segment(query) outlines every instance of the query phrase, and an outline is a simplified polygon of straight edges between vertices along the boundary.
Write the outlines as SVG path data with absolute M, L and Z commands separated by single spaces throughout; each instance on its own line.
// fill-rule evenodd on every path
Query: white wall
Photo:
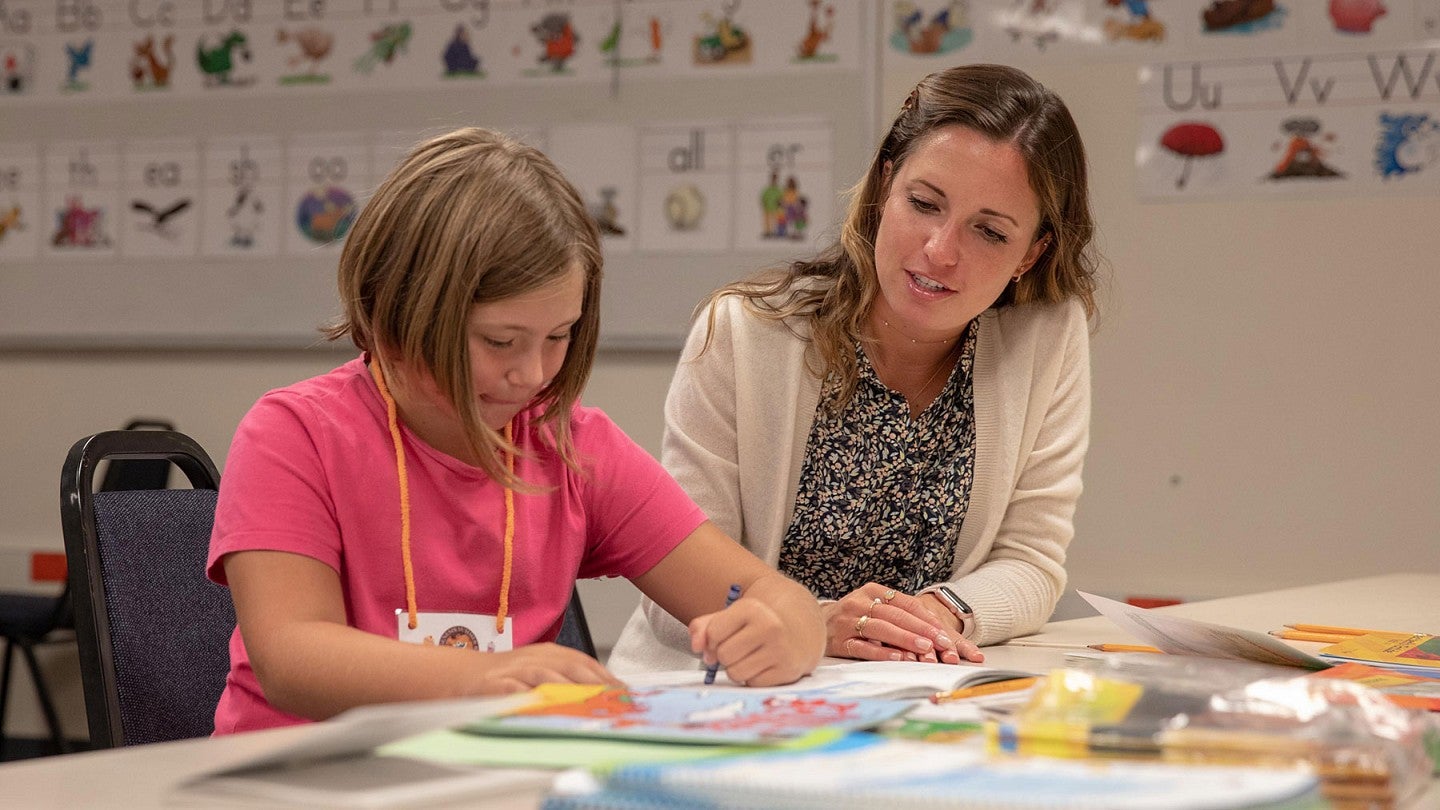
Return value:
M 1399 570 L 1440 570 L 1440 421 L 1433 418 L 1440 389 L 1440 343 L 1434 330 L 1440 298 L 1440 230 L 1435 197 L 1335 198 L 1297 191 L 1293 198 L 1147 204 L 1137 201 L 1135 177 L 1135 64 L 1034 71 L 1072 107 L 1089 150 L 1101 249 L 1110 265 L 1099 331 L 1093 340 L 1093 433 L 1070 568 L 1072 586 L 1112 593 L 1217 597 Z

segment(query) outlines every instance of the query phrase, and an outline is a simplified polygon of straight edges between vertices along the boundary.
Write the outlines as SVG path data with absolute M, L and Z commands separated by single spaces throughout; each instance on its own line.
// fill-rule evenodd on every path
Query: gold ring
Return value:
M 855 631 L 858 637 L 864 638 L 863 629 L 871 618 L 870 615 L 866 614 L 858 618 L 855 624 Z
M 869 609 L 873 611 L 877 606 L 881 605 L 883 600 L 879 597 L 873 598 L 871 603 Z
M 882 597 L 883 601 L 888 604 L 895 597 L 897 592 L 893 589 L 887 589 Z

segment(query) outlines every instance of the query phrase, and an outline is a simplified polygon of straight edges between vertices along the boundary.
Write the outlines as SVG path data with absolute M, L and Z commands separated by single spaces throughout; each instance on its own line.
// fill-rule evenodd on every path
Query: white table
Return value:
M 1161 612 L 1242 629 L 1264 632 L 1282 629 L 1288 622 L 1400 631 L 1423 632 L 1440 635 L 1440 573 L 1434 574 L 1396 574 L 1361 578 L 1158 608 Z M 1025 639 L 1082 645 L 1097 643 L 1136 643 L 1135 639 L 1101 616 L 1047 624 L 1040 633 Z M 1327 645 L 1313 642 L 1288 642 L 1311 654 Z
M 294 728 L 206 739 L 89 752 L 17 762 L 0 766 L 0 807 L 53 808 L 148 808 L 184 806 L 166 800 L 174 786 L 193 775 L 244 760 L 293 740 L 302 731 Z M 1402 574 L 1371 577 L 1168 607 L 1161 610 L 1196 619 L 1263 632 L 1296 622 L 1440 633 L 1440 574 Z M 1101 617 L 1052 623 L 1030 639 L 1081 646 L 1093 643 L 1134 643 L 1132 639 Z M 1065 649 L 1000 646 L 985 649 L 988 665 L 1043 671 L 1063 664 Z M 501 809 L 534 807 L 540 796 L 521 792 L 481 802 L 470 799 L 453 805 Z M 1440 779 L 1412 808 L 1440 810 Z M 1295 641 L 1296 646 L 1312 652 L 1324 645 Z

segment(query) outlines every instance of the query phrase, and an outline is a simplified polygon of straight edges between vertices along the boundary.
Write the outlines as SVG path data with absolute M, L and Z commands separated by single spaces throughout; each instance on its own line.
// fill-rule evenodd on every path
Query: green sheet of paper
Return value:
M 380 755 L 410 757 L 436 762 L 490 766 L 531 767 L 561 769 L 575 767 L 602 768 L 612 765 L 652 762 L 673 762 L 759 750 L 755 747 L 742 746 L 689 745 L 597 739 L 492 736 L 456 731 L 443 730 L 422 734 L 383 746 L 377 750 Z

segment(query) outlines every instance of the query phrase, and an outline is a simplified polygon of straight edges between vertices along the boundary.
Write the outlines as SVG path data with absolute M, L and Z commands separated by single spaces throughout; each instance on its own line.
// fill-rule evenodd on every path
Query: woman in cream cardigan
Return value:
M 1033 631 L 1048 619 L 1065 585 L 1064 563 L 1089 435 L 1088 321 L 1094 314 L 1095 267 L 1085 154 L 1073 120 L 1060 98 L 1017 69 L 967 64 L 922 79 L 907 99 L 854 193 L 839 243 L 820 255 L 721 289 L 710 298 L 690 335 L 667 398 L 662 463 L 717 524 L 770 564 L 810 588 L 824 606 L 827 655 L 870 660 L 980 661 L 979 647 Z M 694 666 L 685 628 L 647 600 L 632 616 L 609 662 L 615 673 Z

